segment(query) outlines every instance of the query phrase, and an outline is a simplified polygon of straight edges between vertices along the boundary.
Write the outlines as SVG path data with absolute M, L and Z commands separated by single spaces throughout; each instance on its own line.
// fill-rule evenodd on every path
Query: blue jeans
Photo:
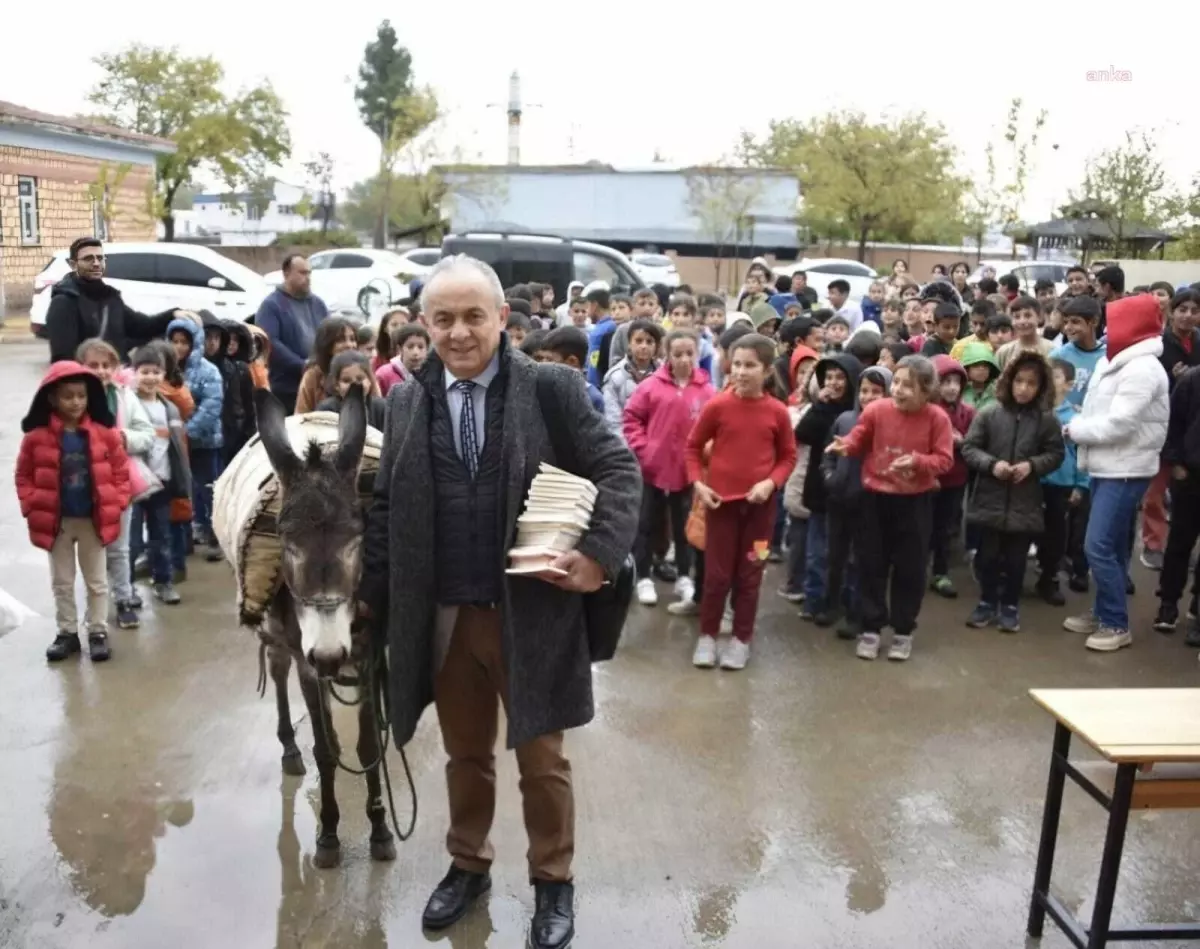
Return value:
M 828 568 L 828 535 L 826 514 L 813 512 L 809 516 L 807 524 L 806 553 L 806 565 L 804 587 L 806 610 L 815 613 L 832 604 L 826 602 L 826 584 Z
M 1137 508 L 1150 483 L 1151 478 L 1117 479 L 1093 478 L 1091 484 L 1091 507 L 1085 542 L 1085 553 L 1095 581 L 1094 612 L 1100 626 L 1127 631 L 1129 626 L 1126 592 L 1132 531 Z
M 212 535 L 213 484 L 221 473 L 221 449 L 193 448 L 190 455 L 190 462 L 193 485 L 193 517 L 195 526 L 199 534 L 207 541 Z
M 170 500 L 166 491 L 160 491 L 134 506 L 132 521 L 130 547 L 131 561 L 135 561 L 144 546 L 148 551 L 153 584 L 170 583 L 172 578 L 172 566 Z

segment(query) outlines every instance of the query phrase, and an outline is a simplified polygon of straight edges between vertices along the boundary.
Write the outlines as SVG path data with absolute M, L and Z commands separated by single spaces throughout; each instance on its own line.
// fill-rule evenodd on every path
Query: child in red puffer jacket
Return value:
M 642 468 L 644 484 L 639 529 L 634 551 L 638 577 L 638 602 L 651 607 L 657 603 L 657 593 L 650 572 L 653 542 L 669 513 L 674 540 L 678 578 L 675 590 L 681 601 L 692 601 L 695 589 L 690 575 L 691 552 L 684 531 L 693 500 L 684 454 L 688 436 L 703 407 L 715 394 L 707 373 L 698 367 L 698 337 L 690 330 L 676 330 L 667 335 L 665 342 L 666 362 L 635 389 L 623 412 L 623 435 Z
M 18 499 L 34 545 L 49 552 L 58 634 L 46 653 L 49 661 L 59 661 L 81 650 L 75 592 L 77 558 L 87 591 L 85 619 L 91 659 L 98 662 L 110 658 L 107 631 L 108 599 L 106 548 L 120 537 L 122 513 L 130 502 L 128 459 L 100 378 L 78 362 L 60 361 L 51 366 L 41 383 L 21 427 L 25 434 L 19 450 L 15 476 Z
M 944 598 L 957 598 L 957 592 L 949 576 L 949 547 L 962 522 L 963 502 L 969 475 L 966 464 L 961 455 L 960 446 L 975 416 L 975 409 L 961 400 L 967 384 L 966 371 L 960 363 L 947 355 L 941 354 L 931 358 L 939 380 L 939 387 L 933 401 L 940 406 L 950 419 L 954 444 L 954 466 L 938 479 L 939 490 L 933 495 L 931 536 L 932 576 L 930 588 Z

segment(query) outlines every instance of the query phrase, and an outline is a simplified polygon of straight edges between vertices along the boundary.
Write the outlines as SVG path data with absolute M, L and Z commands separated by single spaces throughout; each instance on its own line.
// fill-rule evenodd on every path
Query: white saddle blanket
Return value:
M 225 556 L 235 571 L 239 617 L 242 624 L 254 626 L 260 623 L 281 581 L 280 545 L 275 524 L 281 503 L 279 483 L 260 438 L 256 435 L 234 457 L 214 485 L 213 530 Z M 318 442 L 326 454 L 332 454 L 338 444 L 338 417 L 336 413 L 322 411 L 289 417 L 286 421 L 287 431 L 294 451 L 303 459 L 310 442 Z M 368 426 L 359 479 L 360 494 L 369 495 L 374 473 L 378 470 L 383 437 L 379 430 Z

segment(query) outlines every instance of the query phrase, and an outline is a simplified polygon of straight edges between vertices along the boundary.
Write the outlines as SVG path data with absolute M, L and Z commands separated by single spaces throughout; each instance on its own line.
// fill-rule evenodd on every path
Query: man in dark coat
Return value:
M 304 255 L 290 254 L 282 262 L 283 283 L 261 302 L 254 321 L 267 335 L 271 345 L 269 360 L 270 387 L 290 415 L 294 411 L 301 380 L 307 367 L 318 327 L 329 315 L 327 307 L 322 299 L 311 292 L 311 267 Z
M 119 291 L 104 283 L 105 257 L 101 241 L 93 237 L 77 238 L 70 246 L 68 260 L 71 271 L 51 289 L 51 299 L 46 318 L 46 328 L 50 349 L 50 361 L 75 360 L 78 345 L 87 339 L 101 338 L 116 349 L 122 362 L 127 362 L 130 349 L 147 341 L 164 336 L 169 322 L 186 312 L 174 309 L 154 316 L 143 315 L 125 304 Z
M 510 347 L 502 332 L 510 312 L 494 270 L 473 258 L 458 256 L 441 260 L 426 280 L 421 302 L 434 351 L 416 377 L 389 392 L 389 421 L 365 537 L 361 611 L 386 629 L 390 664 L 391 721 L 397 746 L 410 742 L 425 706 L 434 701 L 448 757 L 451 870 L 432 893 L 422 919 L 427 929 L 441 929 L 458 920 L 489 887 L 493 852 L 489 839 L 495 800 L 495 758 L 499 701 L 506 708 L 508 748 L 514 748 L 520 772 L 531 876 L 537 896 L 530 943 L 536 949 L 561 949 L 573 938 L 574 804 L 570 766 L 562 751 L 564 730 L 588 723 L 594 715 L 590 659 L 581 596 L 615 578 L 634 541 L 641 482 L 637 461 L 591 406 L 580 373 L 555 365 L 538 365 Z M 523 577 L 505 575 L 506 557 L 532 480 L 542 462 L 569 464 L 599 490 L 589 527 L 574 549 L 555 561 L 565 574 Z M 568 430 L 551 434 L 539 403 L 539 388 L 555 400 Z

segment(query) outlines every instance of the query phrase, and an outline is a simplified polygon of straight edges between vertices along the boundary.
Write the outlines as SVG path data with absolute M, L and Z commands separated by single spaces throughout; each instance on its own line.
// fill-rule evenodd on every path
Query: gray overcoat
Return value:
M 433 701 L 436 621 L 433 464 L 430 442 L 431 392 L 444 385 L 443 366 L 434 353 L 415 378 L 393 387 L 389 394 L 389 419 L 364 541 L 364 573 L 361 596 L 377 617 L 386 617 L 393 738 L 400 747 L 411 741 L 423 710 Z M 600 564 L 611 579 L 630 551 L 636 534 L 642 482 L 636 459 L 590 404 L 581 373 L 559 365 L 539 365 L 503 343 L 501 354 L 507 379 L 504 405 L 502 471 L 505 524 L 504 551 L 510 548 L 529 487 L 541 461 L 557 463 L 538 404 L 537 374 L 547 373 L 568 425 L 579 475 L 589 478 L 599 490 L 590 527 L 577 548 Z M 594 715 L 591 670 L 581 597 L 538 579 L 505 576 L 502 605 L 504 650 L 509 688 L 507 745 L 511 748 L 541 735 L 586 724 Z

